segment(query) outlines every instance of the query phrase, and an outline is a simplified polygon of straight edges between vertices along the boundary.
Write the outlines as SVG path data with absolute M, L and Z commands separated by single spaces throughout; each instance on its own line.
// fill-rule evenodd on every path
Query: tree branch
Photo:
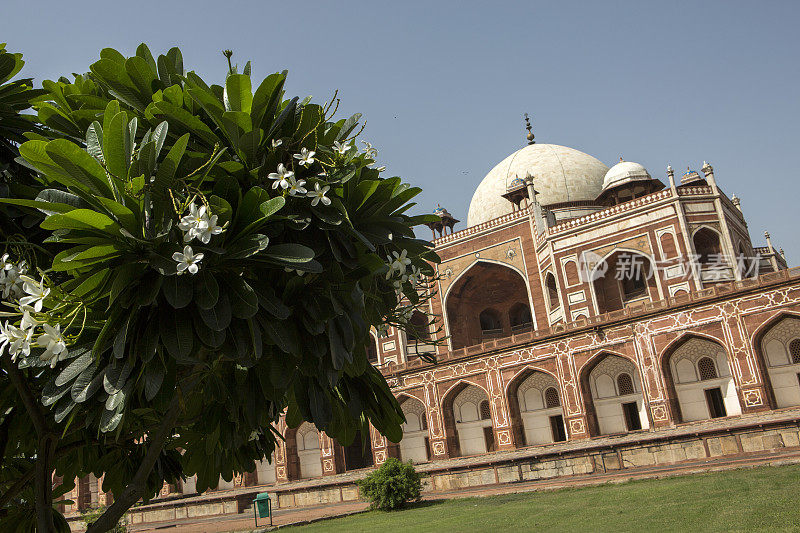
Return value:
M 0 496 L 0 508 L 2 508 L 17 494 L 25 487 L 34 476 L 35 468 L 31 468 L 24 473 L 9 489 Z
M 142 498 L 147 488 L 147 479 L 150 474 L 164 447 L 165 442 L 171 435 L 182 410 L 182 396 L 189 393 L 198 382 L 196 374 L 195 379 L 182 391 L 178 388 L 160 425 L 154 434 L 148 436 L 144 443 L 150 443 L 147 452 L 131 481 L 119 496 L 114 495 L 114 503 L 93 523 L 88 526 L 86 533 L 100 533 L 108 531 L 114 527 L 127 510 Z
M 43 408 L 37 401 L 17 366 L 10 361 L 10 359 L 4 357 L 1 364 L 8 374 L 11 381 L 17 390 L 30 417 L 36 431 L 40 438 L 51 431 L 50 430 Z

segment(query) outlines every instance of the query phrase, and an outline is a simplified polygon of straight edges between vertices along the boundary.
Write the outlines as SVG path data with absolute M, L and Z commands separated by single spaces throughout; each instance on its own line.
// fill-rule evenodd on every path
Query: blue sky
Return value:
M 800 2 L 429 2 L 379 2 L 159 1 L 115 2 L 2 0 L 0 41 L 7 41 L 11 50 L 24 52 L 27 63 L 23 73 L 39 80 L 87 70 L 104 46 L 132 54 L 139 42 L 147 42 L 155 54 L 180 45 L 186 65 L 209 80 L 222 80 L 225 72 L 224 48 L 232 48 L 240 65 L 251 59 L 255 78 L 284 68 L 289 70 L 288 92 L 325 101 L 338 88 L 342 115 L 361 111 L 369 122 L 363 138 L 374 142 L 389 172 L 423 188 L 419 209 L 430 212 L 439 202 L 464 222 L 471 194 L 484 175 L 499 161 L 525 144 L 522 112 L 531 113 L 537 141 L 570 146 L 586 152 L 611 165 L 621 157 L 644 164 L 652 175 L 666 181 L 665 166 L 699 169 L 704 159 L 712 164 L 721 189 L 739 195 L 755 245 L 764 244 L 763 230 L 771 231 L 774 245 L 785 248 L 791 266 L 800 262 L 798 143 L 800 139 L 800 31 Z

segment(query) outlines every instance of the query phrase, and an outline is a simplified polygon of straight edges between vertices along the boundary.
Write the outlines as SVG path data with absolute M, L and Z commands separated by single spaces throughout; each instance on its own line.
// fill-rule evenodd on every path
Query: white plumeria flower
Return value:
M 396 251 L 392 252 L 394 259 L 392 257 L 388 257 L 389 263 L 389 271 L 386 278 L 387 279 L 391 278 L 396 271 L 401 277 L 406 275 L 406 267 L 411 264 L 411 260 L 407 258 L 407 250 L 403 249 L 401 254 Z
M 294 154 L 294 158 L 299 160 L 299 164 L 305 167 L 309 166 L 314 163 L 315 159 L 314 160 L 315 151 L 310 151 L 305 147 L 301 149 L 300 154 Z
M 0 356 L 7 346 L 10 355 L 13 363 L 17 361 L 16 360 L 20 354 L 26 357 L 30 355 L 32 335 L 33 329 L 26 331 L 6 322 L 5 326 L 0 326 Z
M 410 321 L 413 314 L 413 309 L 409 307 L 402 309 L 399 313 L 399 317 L 403 322 L 407 322 Z
M 378 154 L 377 149 L 374 148 L 370 142 L 366 141 L 362 141 L 365 145 L 365 149 L 364 153 L 369 157 L 375 158 L 374 157 Z
M 2 267 L 0 270 L 0 292 L 3 298 L 19 298 L 24 294 L 22 276 L 26 271 L 26 266 L 24 260 L 18 264 L 9 261 L 9 255 L 5 254 L 0 260 Z
M 394 279 L 396 280 L 392 280 L 392 285 L 396 293 L 398 293 L 402 292 L 402 285 L 405 280 L 401 279 Z
M 206 219 L 205 226 L 194 230 L 194 236 L 198 238 L 203 244 L 208 244 L 212 236 L 220 234 L 224 232 L 225 228 L 217 225 L 218 215 L 212 215 Z
M 375 169 L 379 172 L 382 172 L 386 170 L 386 166 L 382 166 Z
M 1 357 L 10 342 L 8 329 L 10 325 L 7 320 L 5 323 L 6 324 L 0 323 L 0 355 Z
M 330 186 L 326 185 L 321 188 L 319 183 L 314 183 L 314 191 L 308 192 L 306 195 L 307 197 L 312 198 L 311 205 L 316 207 L 321 201 L 323 205 L 328 206 L 331 204 L 331 200 L 324 195 L 330 190 Z
M 298 180 L 292 179 L 289 187 L 288 192 L 290 196 L 303 195 L 307 194 L 307 189 L 302 186 L 306 183 L 303 179 Z
M 271 141 L 271 145 L 273 149 L 275 149 L 282 145 L 283 141 L 280 139 L 274 139 Z
M 25 331 L 32 330 L 40 323 L 38 321 L 31 317 L 30 312 L 32 309 L 27 306 L 20 306 L 20 310 L 23 311 L 23 316 L 20 322 L 20 328 Z
M 179 229 L 185 232 L 184 237 L 184 241 L 187 242 L 194 238 L 198 231 L 206 229 L 208 225 L 207 209 L 205 205 L 198 206 L 193 203 L 189 207 L 190 212 L 182 218 L 178 225 Z
M 50 292 L 50 289 L 44 287 L 44 278 L 39 282 L 27 276 L 21 276 L 23 283 L 23 290 L 28 296 L 21 297 L 19 301 L 22 306 L 31 306 L 36 313 L 41 312 L 43 306 L 43 302 Z
M 286 169 L 283 163 L 278 165 L 277 172 L 268 174 L 268 178 L 275 180 L 273 184 L 272 189 L 276 189 L 280 186 L 282 189 L 286 189 L 291 185 L 290 181 L 294 176 L 294 172 Z
M 191 274 L 195 274 L 199 271 L 198 263 L 203 259 L 204 255 L 203 253 L 194 254 L 191 246 L 187 245 L 183 248 L 183 252 L 177 252 L 173 253 L 172 258 L 178 263 L 177 268 L 178 274 L 183 274 L 187 269 Z
M 334 141 L 333 145 L 334 151 L 338 152 L 340 155 L 344 155 L 350 150 L 351 146 L 349 142 L 344 142 L 342 143 Z
M 423 275 L 419 267 L 412 265 L 410 274 L 409 278 L 414 286 L 416 286 L 421 282 Z
M 65 358 L 68 354 L 66 343 L 60 331 L 60 325 L 58 324 L 54 327 L 46 323 L 41 325 L 45 332 L 37 338 L 37 345 L 46 349 L 40 356 L 41 360 L 50 361 L 51 368 L 54 368 L 59 359 Z
M 3 288 L 3 296 L 6 298 L 10 297 L 15 298 L 20 298 L 24 293 L 23 286 L 23 282 L 21 278 L 20 273 L 14 270 L 12 270 L 5 273 L 5 284 Z

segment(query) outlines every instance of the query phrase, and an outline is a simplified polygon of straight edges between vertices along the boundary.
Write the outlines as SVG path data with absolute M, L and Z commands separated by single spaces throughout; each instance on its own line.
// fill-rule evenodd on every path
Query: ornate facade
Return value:
M 609 435 L 650 435 L 669 428 L 800 406 L 800 269 L 788 269 L 782 251 L 776 252 L 767 234 L 767 246 L 754 247 L 739 199 L 727 196 L 717 184 L 712 167 L 705 162 L 700 173 L 689 170 L 677 180 L 670 167 L 664 184 L 640 165 L 622 160 L 610 168 L 591 156 L 566 147 L 535 143 L 531 143 L 502 161 L 482 180 L 471 202 L 466 229 L 454 231 L 455 218 L 441 208 L 442 223 L 433 225 L 435 249 L 443 261 L 437 266 L 436 292 L 425 305 L 438 322 L 426 333 L 410 335 L 391 327 L 370 346 L 373 363 L 380 367 L 400 401 L 407 420 L 402 442 L 392 443 L 372 429 L 371 452 L 362 450 L 360 440 L 346 448 L 308 424 L 292 429 L 279 427 L 286 440 L 255 472 L 221 485 L 218 491 L 251 485 L 282 485 L 372 467 L 392 457 L 445 466 L 456 458 L 596 439 Z M 191 480 L 182 487 L 165 487 L 165 492 L 193 493 Z M 436 351 L 437 364 L 424 363 L 417 353 Z M 87 496 L 75 493 L 73 500 L 84 503 Z

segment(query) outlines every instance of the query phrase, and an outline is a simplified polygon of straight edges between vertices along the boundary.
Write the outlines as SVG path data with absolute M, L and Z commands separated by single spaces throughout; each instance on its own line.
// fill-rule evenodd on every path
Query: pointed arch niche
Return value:
M 443 400 L 443 416 L 450 457 L 476 455 L 495 450 L 495 445 L 489 397 L 484 389 L 468 382 L 460 382 L 449 390 Z
M 476 345 L 488 339 L 508 336 L 522 329 L 531 327 L 532 316 L 528 289 L 524 278 L 517 270 L 500 264 L 479 260 L 466 270 L 449 289 L 446 296 L 447 323 L 453 349 Z
M 599 313 L 604 313 L 622 309 L 635 302 L 659 299 L 657 274 L 649 257 L 639 252 L 627 250 L 617 250 L 598 263 L 592 273 L 592 289 L 594 293 Z
M 407 421 L 402 425 L 403 437 L 399 445 L 400 459 L 405 462 L 410 461 L 417 464 L 426 462 L 430 460 L 430 451 L 426 409 L 423 403 L 418 399 L 408 396 L 399 397 L 401 408 Z
M 640 374 L 636 365 L 628 359 L 618 355 L 605 353 L 597 356 L 581 371 L 581 383 L 583 396 L 587 411 L 592 418 L 590 422 L 591 432 L 598 435 L 623 433 L 649 428 L 649 423 L 643 399 Z
M 509 386 L 508 391 L 508 404 L 511 410 L 512 426 L 518 446 L 528 446 L 563 441 L 567 439 L 567 435 L 564 421 L 561 397 L 558 383 L 555 377 L 540 370 L 528 369 L 517 376 Z
M 757 344 L 762 359 L 766 365 L 769 379 L 774 397 L 775 407 L 780 408 L 796 406 L 800 405 L 800 317 L 792 315 L 782 317 L 764 331 L 763 335 Z
M 306 421 L 294 430 L 291 429 L 287 431 L 287 457 L 296 461 L 296 467 L 292 473 L 295 479 L 304 479 L 322 477 L 322 466 L 320 448 L 320 436 L 318 431 L 314 425 Z M 296 459 L 289 456 L 290 452 L 289 443 L 289 432 L 293 433 L 294 454 Z
M 721 344 L 704 337 L 690 336 L 667 350 L 662 361 L 664 372 L 669 374 L 671 385 L 674 390 L 680 412 L 680 421 L 687 422 L 741 414 L 741 407 L 729 364 L 727 352 Z

